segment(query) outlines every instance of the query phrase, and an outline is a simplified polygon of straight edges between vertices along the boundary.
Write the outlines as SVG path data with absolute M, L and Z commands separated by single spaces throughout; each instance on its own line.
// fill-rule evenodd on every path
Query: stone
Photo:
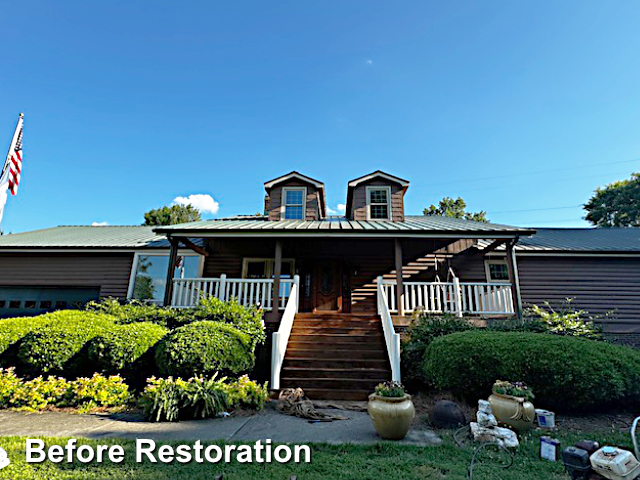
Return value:
M 493 414 L 484 412 L 478 411 L 476 416 L 478 424 L 483 427 L 496 427 L 498 424 L 497 420 Z
M 441 400 L 436 402 L 429 416 L 430 422 L 435 428 L 448 428 L 446 429 L 455 428 L 464 425 L 467 423 L 465 416 L 459 405 L 454 402 L 447 400 Z
M 470 425 L 471 431 L 475 441 L 482 442 L 494 442 L 502 445 L 508 448 L 515 448 L 519 446 L 519 441 L 515 432 L 507 428 L 495 427 L 489 428 L 480 426 L 477 422 L 471 422 Z

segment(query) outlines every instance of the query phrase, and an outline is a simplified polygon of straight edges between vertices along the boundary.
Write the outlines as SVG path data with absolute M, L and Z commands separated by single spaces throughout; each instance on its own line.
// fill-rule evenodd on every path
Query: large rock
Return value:
M 439 400 L 434 406 L 429 416 L 430 422 L 435 428 L 454 428 L 459 427 L 467 423 L 465 416 L 459 405 L 454 402 L 447 400 Z

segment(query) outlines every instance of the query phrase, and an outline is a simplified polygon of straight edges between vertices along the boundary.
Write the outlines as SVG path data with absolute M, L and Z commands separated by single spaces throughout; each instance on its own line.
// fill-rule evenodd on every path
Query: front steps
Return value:
M 329 313 L 316 314 L 302 313 L 296 315 L 286 352 L 281 373 L 281 388 L 290 388 L 301 387 L 310 399 L 347 400 L 366 400 L 377 384 L 391 379 L 391 372 L 381 322 L 378 316 Z

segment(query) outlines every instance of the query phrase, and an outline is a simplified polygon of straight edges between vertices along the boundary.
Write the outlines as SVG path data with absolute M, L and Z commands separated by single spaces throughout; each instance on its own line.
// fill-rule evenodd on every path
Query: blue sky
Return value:
M 405 209 L 414 214 L 444 196 L 463 196 L 472 210 L 486 210 L 491 221 L 517 225 L 550 226 L 583 226 L 581 207 L 596 187 L 640 171 L 640 34 L 640 2 L 634 1 L 428 1 L 132 2 L 25 1 L 4 3 L 0 42 L 4 71 L 0 78 L 0 147 L 7 149 L 18 113 L 25 112 L 24 173 L 18 196 L 9 199 L 2 229 L 15 232 L 63 224 L 140 224 L 145 211 L 193 194 L 211 195 L 220 206 L 216 216 L 259 212 L 263 201 L 262 182 L 295 169 L 325 182 L 330 208 L 345 202 L 347 181 L 379 168 L 410 180 Z

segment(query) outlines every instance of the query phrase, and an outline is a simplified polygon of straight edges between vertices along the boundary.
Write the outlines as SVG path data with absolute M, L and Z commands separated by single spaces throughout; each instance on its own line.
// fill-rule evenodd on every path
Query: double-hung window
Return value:
M 509 275 L 507 263 L 505 260 L 486 260 L 485 263 L 486 276 L 488 282 L 509 282 Z
M 305 220 L 306 196 L 306 188 L 302 187 L 291 187 L 283 189 L 282 219 L 289 220 Z
M 366 194 L 367 192 L 367 205 L 368 219 L 374 220 L 378 219 L 382 219 L 386 220 L 391 219 L 391 191 L 390 187 L 367 187 Z

